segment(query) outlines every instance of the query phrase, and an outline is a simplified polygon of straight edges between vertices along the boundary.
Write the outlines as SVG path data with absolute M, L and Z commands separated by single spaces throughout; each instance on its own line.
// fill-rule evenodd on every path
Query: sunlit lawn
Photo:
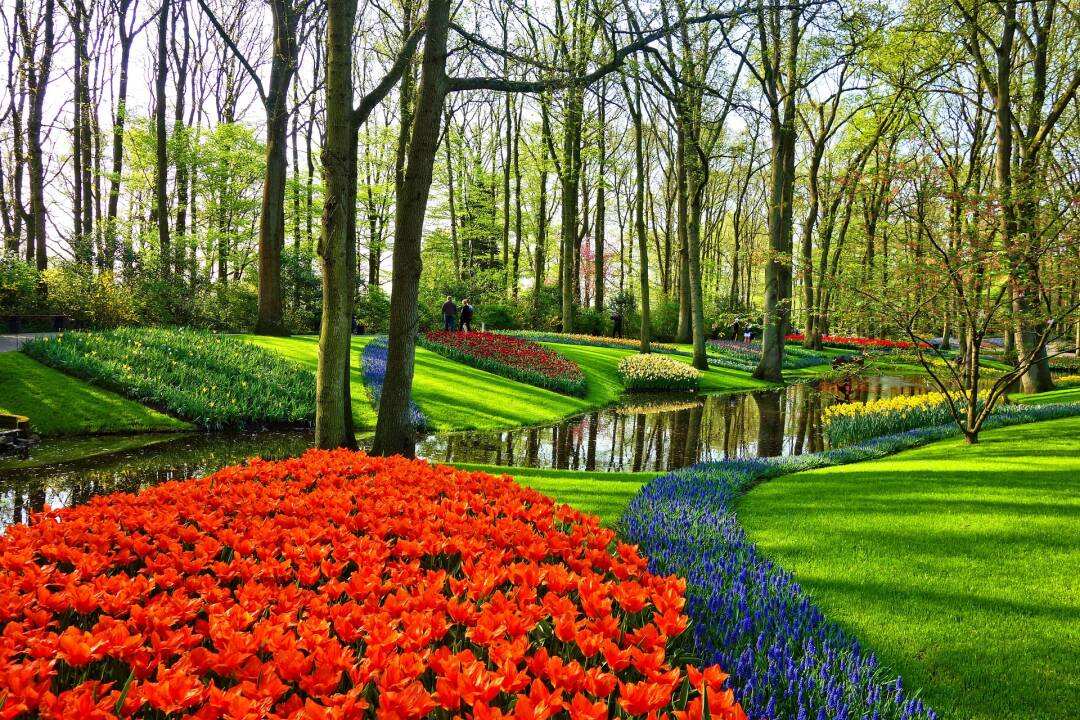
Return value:
M 967 447 L 959 440 L 940 443 L 883 460 L 787 476 L 759 485 L 739 502 L 738 513 L 752 540 L 770 557 L 794 573 L 829 618 L 842 624 L 912 686 L 925 688 L 925 696 L 946 718 L 987 720 L 1003 718 L 1075 718 L 1080 707 L 1080 539 L 1080 419 L 1069 419 L 986 431 L 979 446 Z

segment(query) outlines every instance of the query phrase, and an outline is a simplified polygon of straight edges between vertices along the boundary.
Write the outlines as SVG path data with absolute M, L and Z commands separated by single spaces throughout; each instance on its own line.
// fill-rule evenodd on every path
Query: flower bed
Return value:
M 625 349 L 640 350 L 640 340 L 632 338 L 619 338 L 578 334 L 555 333 L 551 332 L 518 330 L 510 330 L 497 333 L 533 341 Z M 651 342 L 650 347 L 653 352 L 671 354 L 687 354 L 673 345 Z
M 856 337 L 833 336 L 823 335 L 822 340 L 823 344 L 830 347 L 859 350 L 866 349 L 881 349 L 914 348 L 915 344 L 909 341 L 897 341 L 885 339 Z M 802 342 L 806 337 L 802 334 L 792 334 L 786 336 L 786 340 L 793 342 Z M 921 347 L 930 348 L 928 344 L 922 342 Z
M 164 410 L 207 429 L 236 428 L 269 425 L 312 424 L 315 412 L 315 377 L 312 371 L 275 353 L 234 338 L 194 330 L 159 328 L 123 328 L 100 332 L 67 332 L 53 339 L 42 338 L 25 344 L 22 350 L 41 363 L 108 388 L 130 398 Z
M 737 695 L 750 718 L 877 718 L 881 720 L 933 720 L 937 715 L 903 688 L 900 678 L 888 679 L 872 654 L 865 654 L 856 640 L 828 621 L 789 573 L 760 555 L 739 525 L 732 505 L 738 494 L 757 482 L 795 472 L 874 459 L 959 434 L 956 427 L 945 425 L 876 438 L 855 446 L 813 454 L 759 459 L 737 459 L 695 466 L 654 479 L 631 500 L 622 518 L 627 538 L 640 545 L 653 572 L 676 574 L 687 580 L 687 610 L 693 622 L 691 631 L 697 656 L 728 669 Z M 988 428 L 1080 415 L 1080 405 L 1062 404 L 1041 406 L 1008 406 L 988 421 Z
M 702 374 L 699 370 L 679 361 L 659 355 L 645 354 L 625 356 L 618 362 L 617 371 L 627 390 L 634 391 L 693 391 L 699 387 Z
M 913 396 L 899 396 L 875 400 L 831 405 L 824 410 L 822 421 L 823 427 L 832 447 L 840 447 L 857 443 L 874 437 L 902 432 L 917 428 L 948 424 L 954 422 L 948 407 L 948 399 L 941 393 L 934 392 Z M 984 391 L 980 396 L 980 406 L 989 393 Z
M 384 384 L 387 365 L 388 341 L 387 336 L 379 336 L 369 341 L 362 352 L 361 363 L 365 385 L 373 406 L 378 409 Z M 419 430 L 424 430 L 428 428 L 428 421 L 415 402 L 410 399 L 409 408 L 413 425 Z
M 700 671 L 679 661 L 685 627 L 683 581 L 650 574 L 634 547 L 619 543 L 597 521 L 504 478 L 396 458 L 384 459 L 343 451 L 310 451 L 301 458 L 226 468 L 204 479 L 165 483 L 136 494 L 114 494 L 75 508 L 40 514 L 32 526 L 12 526 L 0 543 L 0 717 L 18 717 L 379 718 L 644 717 L 686 706 L 688 717 L 701 717 L 702 694 L 716 720 L 746 718 L 715 664 Z
M 584 396 L 587 390 L 584 374 L 576 364 L 558 353 L 533 342 L 502 334 L 479 332 L 427 332 L 420 335 L 417 341 L 422 347 L 459 362 L 515 380 L 569 395 Z
M 1057 389 L 1064 389 L 1080 387 L 1080 375 L 1076 374 L 1071 374 L 1069 375 L 1064 375 L 1052 378 Z
M 713 352 L 707 359 L 711 366 L 728 368 L 753 373 L 760 362 L 762 347 L 760 343 L 743 343 L 725 340 L 708 340 L 707 345 Z M 831 359 L 818 354 L 813 351 L 787 344 L 784 349 L 783 369 L 791 370 L 820 365 L 829 364 Z

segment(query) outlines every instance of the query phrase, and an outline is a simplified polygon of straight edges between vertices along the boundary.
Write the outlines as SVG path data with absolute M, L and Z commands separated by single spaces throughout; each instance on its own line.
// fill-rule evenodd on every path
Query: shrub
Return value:
M 729 460 L 699 465 L 655 478 L 631 500 L 622 518 L 626 537 L 641 547 L 653 572 L 685 577 L 695 653 L 706 662 L 719 663 L 731 672 L 733 687 L 747 712 L 753 718 L 878 718 L 882 720 L 931 720 L 937 715 L 903 688 L 900 678 L 888 679 L 874 656 L 866 654 L 855 639 L 827 620 L 790 574 L 761 555 L 738 523 L 734 503 L 739 494 L 754 484 L 790 473 L 874 459 L 960 434 L 955 425 L 945 425 L 876 438 L 854 446 L 808 455 Z M 1008 406 L 988 421 L 988 428 L 1080 415 L 1080 403 L 1038 406 Z
M 506 304 L 492 304 L 477 309 L 477 315 L 474 319 L 474 325 L 479 326 L 481 322 L 488 328 L 493 330 L 500 329 L 511 329 L 517 326 L 517 324 L 514 312 L 514 308 Z
M 575 333 L 590 335 L 605 335 L 609 333 L 613 323 L 605 312 L 599 312 L 592 308 L 578 309 L 574 316 L 574 328 Z
M 5 717 L 293 717 L 475 718 L 546 717 L 561 711 L 574 718 L 653 717 L 682 706 L 699 718 L 704 694 L 713 720 L 745 720 L 719 666 L 698 669 L 679 661 L 687 624 L 682 580 L 649 574 L 635 548 L 621 543 L 593 517 L 586 516 L 505 478 L 340 450 L 309 452 L 300 458 L 225 468 L 206 478 L 157 485 L 138 494 L 114 494 L 78 507 L 46 512 L 30 526 L 11 527 L 0 539 L 0 614 L 7 627 L 0 639 L 0 675 Z
M 0 306 L 4 313 L 30 313 L 36 310 L 38 305 L 37 291 L 40 277 L 35 265 L 20 259 L 16 253 L 6 252 L 0 255 Z M 6 333 L 6 327 L 2 329 Z
M 536 343 L 507 335 L 483 332 L 425 332 L 417 338 L 418 345 L 456 361 L 514 380 L 570 395 L 585 396 L 587 389 L 584 375 L 577 364 L 563 356 Z
M 205 428 L 213 429 L 276 425 L 310 425 L 314 418 L 315 378 L 310 369 L 284 359 L 280 355 L 233 338 L 192 330 L 156 328 L 124 328 L 101 332 L 67 332 L 52 340 L 44 338 L 23 345 L 25 352 L 42 363 L 81 378 L 108 387 L 132 399 L 155 406 Z
M 899 396 L 868 401 L 830 405 L 823 413 L 822 424 L 832 447 L 841 447 L 857 443 L 874 437 L 893 434 L 917 428 L 948 424 L 954 422 L 946 396 L 937 392 L 914 396 Z M 989 394 L 984 392 L 980 394 L 980 403 Z
M 104 272 L 96 275 L 89 269 L 67 262 L 62 262 L 44 271 L 41 276 L 46 288 L 48 313 L 65 315 L 73 318 L 76 324 L 81 327 L 110 328 L 138 322 L 139 318 L 135 297 L 130 286 L 118 283 L 112 273 Z
M 699 386 L 702 372 L 682 362 L 661 355 L 645 354 L 624 356 L 618 363 L 617 371 L 627 390 L 634 391 L 695 391 Z

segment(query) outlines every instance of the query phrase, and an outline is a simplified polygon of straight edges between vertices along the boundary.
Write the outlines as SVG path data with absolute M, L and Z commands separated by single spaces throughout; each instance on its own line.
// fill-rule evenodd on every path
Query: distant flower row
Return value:
M 834 347 L 849 349 L 884 348 L 914 348 L 915 344 L 909 341 L 897 341 L 885 339 L 857 337 L 834 336 L 824 335 L 822 339 L 823 344 Z M 784 337 L 788 342 L 802 342 L 806 337 L 802 334 L 791 334 Z M 931 347 L 927 344 L 923 343 L 921 347 Z
M 38 517 L 34 525 L 10 527 L 0 543 L 0 717 L 110 718 L 117 717 L 269 718 L 577 718 L 701 719 L 746 720 L 719 666 L 686 666 L 682 636 L 687 626 L 683 581 L 651 574 L 635 548 L 617 541 L 599 522 L 507 479 L 397 458 L 384 459 L 343 451 L 310 451 L 301 458 L 226 468 L 206 478 L 158 485 L 135 495 L 117 494 Z
M 580 334 L 558 333 L 539 331 L 512 330 L 510 331 L 500 331 L 499 333 L 534 341 L 601 347 L 636 350 L 640 349 L 640 340 L 632 338 L 620 338 Z M 651 342 L 650 346 L 652 351 L 660 353 L 683 354 L 683 352 L 673 345 L 663 343 Z
M 759 343 L 744 343 L 726 340 L 709 340 L 706 345 L 711 352 L 707 360 L 711 366 L 738 370 L 746 372 L 754 372 L 760 361 L 763 346 Z M 792 370 L 831 363 L 830 359 L 810 350 L 788 344 L 784 349 L 783 369 Z
M 456 361 L 518 381 L 575 396 L 584 396 L 587 389 L 585 377 L 580 368 L 572 361 L 558 353 L 534 342 L 507 335 L 483 332 L 425 332 L 418 339 L 418 345 Z

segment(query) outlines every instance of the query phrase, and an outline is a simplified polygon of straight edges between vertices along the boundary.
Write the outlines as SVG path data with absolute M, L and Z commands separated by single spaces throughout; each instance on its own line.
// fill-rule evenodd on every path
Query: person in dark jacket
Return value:
M 613 337 L 622 338 L 623 336 L 623 318 L 620 311 L 616 310 L 611 317 L 613 322 Z
M 468 298 L 464 298 L 461 309 L 459 329 L 464 332 L 471 332 L 472 328 L 471 324 L 473 316 L 474 309 Z
M 453 331 L 455 328 L 458 309 L 453 300 L 452 296 L 447 296 L 446 301 L 442 307 L 442 312 L 444 323 L 444 331 Z

